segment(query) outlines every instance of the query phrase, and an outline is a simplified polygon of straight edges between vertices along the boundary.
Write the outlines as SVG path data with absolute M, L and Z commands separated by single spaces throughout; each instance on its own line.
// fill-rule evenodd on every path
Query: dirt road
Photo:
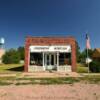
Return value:
M 9 86 L 0 86 L 0 100 L 100 100 L 100 84 L 86 84 L 80 83 L 76 83 L 72 85 L 68 84 L 64 85 L 23 85 L 17 86 L 13 85 Z

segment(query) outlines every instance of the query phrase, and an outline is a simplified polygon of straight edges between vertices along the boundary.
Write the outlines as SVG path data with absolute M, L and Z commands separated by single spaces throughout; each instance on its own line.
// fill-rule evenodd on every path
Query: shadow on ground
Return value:
M 24 70 L 24 66 L 19 66 L 17 67 L 8 69 L 6 70 L 18 72 L 23 72 Z

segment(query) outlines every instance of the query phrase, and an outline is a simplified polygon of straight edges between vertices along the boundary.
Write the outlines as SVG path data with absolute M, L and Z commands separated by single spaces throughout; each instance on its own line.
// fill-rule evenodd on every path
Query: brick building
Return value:
M 30 37 L 30 36 L 26 38 L 25 43 L 25 64 L 24 68 L 25 72 L 44 71 L 47 70 L 66 71 L 67 72 L 76 71 L 76 40 L 72 37 Z

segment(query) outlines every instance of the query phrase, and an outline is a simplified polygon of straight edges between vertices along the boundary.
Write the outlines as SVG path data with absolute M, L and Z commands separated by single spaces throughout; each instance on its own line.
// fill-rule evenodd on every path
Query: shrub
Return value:
M 19 53 L 15 50 L 13 49 L 11 49 L 5 53 L 2 58 L 3 59 L 3 63 L 7 64 L 18 63 L 19 63 L 20 59 Z
M 90 64 L 90 71 L 93 72 L 97 72 L 95 73 L 100 72 L 100 62 L 94 61 L 93 60 Z

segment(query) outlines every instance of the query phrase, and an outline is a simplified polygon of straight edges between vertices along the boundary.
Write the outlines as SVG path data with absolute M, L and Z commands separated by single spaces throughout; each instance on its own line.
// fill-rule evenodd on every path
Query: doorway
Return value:
M 57 68 L 57 57 L 56 53 L 45 53 L 45 66 L 46 70 L 56 70 Z

